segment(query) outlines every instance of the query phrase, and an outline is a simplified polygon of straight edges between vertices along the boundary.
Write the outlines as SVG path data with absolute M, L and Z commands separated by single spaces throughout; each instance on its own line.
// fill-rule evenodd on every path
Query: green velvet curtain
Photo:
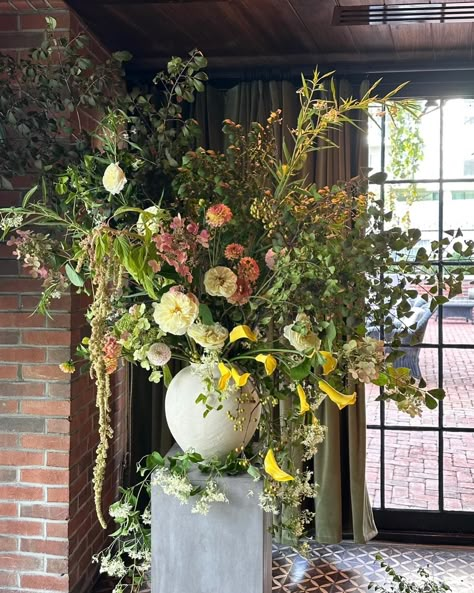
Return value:
M 364 389 L 360 389 L 357 404 L 341 413 L 331 402 L 325 402 L 321 408 L 321 420 L 328 428 L 327 438 L 315 458 L 315 478 L 321 487 L 316 502 L 316 539 L 322 543 L 338 543 L 344 533 L 352 533 L 355 541 L 366 542 L 377 534 L 367 493 L 365 478 L 366 456 L 366 426 Z M 290 141 L 288 128 L 296 122 L 299 106 L 297 87 L 289 81 L 254 81 L 241 83 L 227 90 L 220 90 L 209 84 L 205 93 L 198 95 L 192 114 L 200 122 L 202 133 L 200 144 L 206 148 L 223 150 L 222 120 L 229 118 L 247 127 L 253 121 L 265 122 L 271 110 L 282 108 L 285 124 L 280 128 L 277 143 L 280 149 L 283 136 Z M 150 386 L 144 373 L 137 369 L 133 382 L 132 440 L 134 447 L 132 463 L 154 449 L 166 454 L 173 442 L 164 418 L 164 397 L 162 385 Z M 352 126 L 333 133 L 333 138 L 340 150 L 326 150 L 311 154 L 306 163 L 304 174 L 321 186 L 331 185 L 339 180 L 347 180 L 359 173 L 360 168 L 367 165 L 366 138 Z M 347 81 L 340 81 L 338 85 L 340 95 L 345 97 L 357 95 L 359 89 L 354 90 Z

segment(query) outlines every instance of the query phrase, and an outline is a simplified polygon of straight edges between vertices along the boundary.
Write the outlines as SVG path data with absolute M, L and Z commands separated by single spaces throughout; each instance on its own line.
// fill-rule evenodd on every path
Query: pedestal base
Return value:
M 269 531 L 271 516 L 260 508 L 256 499 L 262 490 L 263 482 L 255 482 L 248 474 L 218 478 L 217 482 L 229 499 L 229 503 L 213 503 L 207 516 L 191 513 L 192 501 L 187 505 L 183 505 L 174 497 L 164 494 L 160 486 L 153 486 L 152 493 L 152 593 L 271 593 L 272 549 L 271 535 Z M 206 483 L 207 477 L 197 470 L 190 474 L 192 483 Z M 254 491 L 253 497 L 248 496 L 249 491 Z M 177 453 L 173 449 L 170 454 Z

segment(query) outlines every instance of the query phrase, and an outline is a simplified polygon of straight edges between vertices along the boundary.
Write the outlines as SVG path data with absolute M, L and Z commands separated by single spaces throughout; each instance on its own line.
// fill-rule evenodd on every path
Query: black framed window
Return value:
M 375 402 L 380 391 L 373 385 L 367 392 L 367 417 L 368 427 L 367 478 L 370 496 L 380 528 L 403 530 L 420 523 L 429 531 L 448 532 L 474 532 L 474 277 L 468 277 L 463 283 L 462 294 L 430 315 L 414 327 L 420 338 L 420 344 L 405 347 L 412 374 L 422 374 L 429 387 L 443 387 L 448 395 L 436 411 L 425 410 L 421 418 L 412 418 L 398 411 L 392 403 Z M 460 228 L 465 238 L 474 239 L 474 98 L 440 98 L 419 101 L 420 108 L 425 112 L 418 122 L 401 121 L 401 127 L 395 128 L 388 118 L 381 117 L 374 111 L 374 121 L 369 124 L 369 165 L 374 171 L 385 171 L 389 177 L 382 188 L 372 188 L 384 201 L 386 209 L 395 212 L 394 224 L 417 227 L 423 232 L 418 248 L 447 237 L 446 231 Z M 441 277 L 451 262 L 439 259 L 431 263 Z M 418 301 L 414 298 L 412 311 L 406 317 L 422 318 Z

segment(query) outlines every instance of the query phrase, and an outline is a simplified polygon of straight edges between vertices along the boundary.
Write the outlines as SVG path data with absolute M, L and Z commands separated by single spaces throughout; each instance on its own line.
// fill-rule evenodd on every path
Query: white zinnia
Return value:
M 305 327 L 305 334 L 292 330 L 294 323 L 293 323 L 284 327 L 283 333 L 285 337 L 295 349 L 301 352 L 310 349 L 318 349 L 320 345 L 320 341 L 316 334 L 312 330 L 311 322 L 308 316 L 304 313 L 298 313 L 295 323 L 303 324 Z
M 167 364 L 171 358 L 171 350 L 166 344 L 157 342 L 151 345 L 146 355 L 147 358 L 150 363 L 155 366 L 163 366 Z
M 215 323 L 211 325 L 205 325 L 199 322 L 195 323 L 188 329 L 187 334 L 198 344 L 208 350 L 218 350 L 223 347 L 228 336 L 228 330 L 219 323 Z
M 153 304 L 154 309 L 153 318 L 163 332 L 175 335 L 184 335 L 189 328 L 195 321 L 199 313 L 199 305 L 197 301 L 182 293 L 170 291 L 164 294 L 160 302 Z
M 114 195 L 120 193 L 123 189 L 127 181 L 124 171 L 121 168 L 118 163 L 111 163 L 106 169 L 103 175 L 102 181 L 105 189 L 110 193 Z
M 237 276 L 229 268 L 222 266 L 217 266 L 207 271 L 204 277 L 204 284 L 207 293 L 212 296 L 221 296 L 227 298 L 233 295 L 237 289 Z

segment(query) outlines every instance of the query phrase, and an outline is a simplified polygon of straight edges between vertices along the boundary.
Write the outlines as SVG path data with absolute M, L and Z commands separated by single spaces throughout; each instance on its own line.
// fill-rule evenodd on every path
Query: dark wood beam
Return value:
M 233 1 L 231 0 L 80 0 L 80 5 L 106 6 L 104 5 L 119 6 L 128 6 L 132 8 L 138 5 L 149 5 L 172 4 L 192 3 L 196 4 L 211 3 L 228 3 Z M 79 2 L 74 0 L 70 3 L 79 5 Z
M 207 55 L 210 71 L 221 71 L 245 68 L 255 68 L 278 67 L 287 68 L 323 64 L 335 65 L 340 64 L 351 64 L 355 70 L 370 72 L 394 72 L 419 70 L 421 64 L 425 70 L 445 70 L 445 62 L 456 69 L 474 69 L 474 62 L 470 61 L 470 50 L 458 50 L 456 54 L 450 53 L 449 61 L 433 60 L 432 50 L 416 51 L 416 60 L 414 60 L 410 51 L 404 60 L 402 53 L 398 61 L 393 61 L 393 53 L 389 52 L 375 54 L 371 53 L 361 53 L 356 55 L 342 52 L 333 53 L 253 56 L 213 56 Z M 130 64 L 131 69 L 150 70 L 162 68 L 168 60 L 170 56 L 149 56 L 136 57 Z

